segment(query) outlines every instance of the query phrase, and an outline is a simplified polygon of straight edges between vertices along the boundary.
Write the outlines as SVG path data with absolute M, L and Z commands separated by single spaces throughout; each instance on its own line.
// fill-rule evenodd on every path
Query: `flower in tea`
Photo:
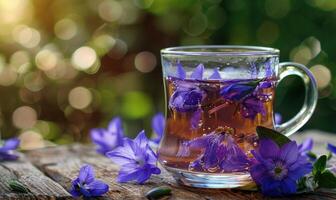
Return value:
M 202 148 L 203 152 L 199 158 L 194 161 L 190 163 L 189 167 L 194 170 L 203 171 L 210 171 L 208 172 L 221 171 L 228 172 L 235 171 L 239 171 L 243 170 L 248 167 L 249 161 L 247 157 L 244 153 L 234 141 L 234 140 L 229 134 L 223 133 L 213 132 L 209 134 L 192 140 L 188 142 L 187 146 L 190 148 Z
M 3 142 L 5 143 L 0 147 L 0 161 L 12 160 L 16 160 L 18 157 L 14 150 L 17 149 L 20 143 L 20 140 L 16 138 L 11 138 L 13 139 L 9 139 Z
M 253 92 L 256 86 L 244 84 L 242 84 L 233 83 L 223 87 L 220 92 L 220 95 L 226 99 L 234 101 L 240 101 L 240 100 Z
M 156 134 L 158 136 L 152 141 L 155 142 L 157 144 L 159 144 L 162 137 L 164 133 L 165 123 L 165 119 L 162 113 L 157 113 L 152 119 L 152 128 Z
M 83 195 L 85 197 L 96 197 L 100 196 L 104 194 L 109 190 L 109 186 L 105 183 L 99 180 L 96 180 L 95 177 L 93 168 L 89 165 L 83 165 L 80 170 L 79 175 L 76 179 L 72 181 L 71 189 L 70 190 L 70 194 L 74 197 L 79 197 Z
M 299 149 L 295 141 L 287 143 L 280 147 L 273 141 L 269 139 L 260 139 L 258 150 L 252 150 L 251 152 L 256 159 L 255 163 L 251 167 L 250 172 L 252 177 L 256 183 L 260 186 L 263 193 L 269 196 L 282 196 L 296 193 L 297 187 L 297 181 L 305 175 L 312 171 L 312 164 L 308 161 L 307 157 L 300 154 Z
M 220 80 L 221 78 L 221 76 L 219 72 L 218 68 L 215 68 L 212 75 L 208 78 L 211 80 Z
M 190 85 L 184 84 L 186 85 L 180 84 L 172 95 L 170 99 L 169 104 L 170 107 L 175 109 L 179 112 L 192 112 L 197 111 L 201 102 L 205 97 L 205 93 L 200 88 Z
M 198 128 L 200 120 L 201 120 L 202 115 L 202 111 L 203 110 L 199 109 L 198 110 L 194 112 L 190 120 L 191 128 L 192 130 L 193 128 L 193 130 Z
M 266 110 L 265 110 L 263 102 L 257 97 L 255 96 L 250 96 L 245 99 L 244 100 L 240 105 L 241 109 L 241 114 L 246 118 L 254 119 L 257 114 L 260 113 L 263 115 L 267 114 L 266 113 Z
M 126 182 L 134 180 L 138 183 L 142 184 L 149 179 L 152 174 L 159 174 L 161 173 L 160 169 L 156 166 L 157 156 L 149 146 L 149 141 L 145 135 L 145 131 L 141 131 L 136 138 L 132 140 L 128 138 L 124 138 L 124 145 L 117 148 L 111 151 L 106 154 L 112 161 L 121 167 L 117 179 L 118 182 Z
M 97 148 L 97 152 L 98 152 L 104 155 L 108 152 L 123 144 L 123 139 L 124 135 L 122 126 L 122 122 L 120 118 L 118 117 L 114 117 L 109 124 L 107 129 L 100 128 L 92 129 L 90 133 L 92 141 L 96 144 Z
M 203 64 L 199 64 L 193 71 L 190 77 L 191 79 L 202 80 L 203 78 L 204 69 L 204 65 Z

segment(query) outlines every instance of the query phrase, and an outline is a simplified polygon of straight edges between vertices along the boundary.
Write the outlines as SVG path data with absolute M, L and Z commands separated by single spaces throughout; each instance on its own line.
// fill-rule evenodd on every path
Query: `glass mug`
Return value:
M 311 116 L 316 106 L 318 93 L 314 77 L 306 67 L 297 63 L 279 63 L 279 50 L 271 48 L 248 46 L 186 46 L 162 49 L 161 54 L 166 104 L 166 122 L 165 133 L 158 149 L 159 161 L 173 176 L 180 183 L 188 186 L 206 188 L 232 188 L 246 185 L 252 181 L 249 172 L 249 160 L 252 156 L 250 151 L 258 146 L 258 139 L 256 133 L 256 126 L 262 126 L 275 129 L 288 136 L 292 134 L 305 124 Z M 291 75 L 298 75 L 304 80 L 306 94 L 303 106 L 298 114 L 287 122 L 279 125 L 274 123 L 274 113 L 273 108 L 276 85 L 285 77 Z

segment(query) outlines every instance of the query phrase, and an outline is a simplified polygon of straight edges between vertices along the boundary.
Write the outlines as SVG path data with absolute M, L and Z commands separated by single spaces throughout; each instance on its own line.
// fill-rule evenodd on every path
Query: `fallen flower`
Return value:
M 109 124 L 107 129 L 101 128 L 96 128 L 91 130 L 90 134 L 92 141 L 96 144 L 97 148 L 97 152 L 98 152 L 104 155 L 108 152 L 123 144 L 123 140 L 124 134 L 122 126 L 122 122 L 120 118 L 118 117 L 114 117 Z
M 276 143 L 269 139 L 261 139 L 259 142 L 259 147 L 257 151 L 252 150 L 251 152 L 257 161 L 251 166 L 251 175 L 253 179 L 261 188 L 262 193 L 268 196 L 283 196 L 292 194 L 296 193 L 297 189 L 297 181 L 305 175 L 312 171 L 312 164 L 308 161 L 307 157 L 300 154 L 298 147 L 295 141 L 289 142 L 280 147 Z
M 4 142 L 3 146 L 0 147 L 0 161 L 13 160 L 19 159 L 18 158 L 18 156 L 15 151 L 18 147 L 20 143 L 20 140 L 16 138 L 11 138 L 13 139 L 9 139 Z
M 145 135 L 145 131 L 141 131 L 138 135 L 134 140 L 127 138 L 124 139 L 124 145 L 117 148 L 111 151 L 106 154 L 113 162 L 121 167 L 117 179 L 118 182 L 126 182 L 134 180 L 138 183 L 142 184 L 149 179 L 152 174 L 160 174 L 161 170 L 156 166 L 157 156 L 149 146 L 149 141 Z
M 92 166 L 88 165 L 83 165 L 80 170 L 79 175 L 76 179 L 72 181 L 71 189 L 70 190 L 70 194 L 74 197 L 79 197 L 83 195 L 85 197 L 96 197 L 100 196 L 104 194 L 109 191 L 109 186 L 105 183 L 99 180 L 95 180 L 94 170 L 93 170 Z

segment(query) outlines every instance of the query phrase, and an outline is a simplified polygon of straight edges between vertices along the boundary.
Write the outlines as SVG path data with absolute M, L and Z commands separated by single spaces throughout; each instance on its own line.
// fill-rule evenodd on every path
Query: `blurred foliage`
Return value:
M 336 132 L 333 122 L 336 116 L 335 62 L 336 42 L 336 0 L 328 0 L 162 0 L 0 0 L 0 99 L 0 124 L 2 135 L 8 137 L 17 134 L 23 139 L 26 148 L 43 146 L 43 139 L 58 143 L 67 143 L 80 140 L 85 141 L 90 128 L 106 125 L 112 116 L 119 115 L 123 117 L 128 134 L 133 135 L 144 127 L 150 132 L 150 118 L 156 111 L 163 111 L 163 94 L 159 54 L 160 49 L 170 46 L 200 44 L 237 44 L 269 46 L 281 49 L 281 61 L 289 60 L 306 64 L 316 76 L 320 92 L 320 99 L 315 113 L 305 128 L 313 128 Z M 299 79 L 291 78 L 281 83 L 277 93 L 277 109 L 287 119 L 297 112 L 303 100 L 303 87 Z

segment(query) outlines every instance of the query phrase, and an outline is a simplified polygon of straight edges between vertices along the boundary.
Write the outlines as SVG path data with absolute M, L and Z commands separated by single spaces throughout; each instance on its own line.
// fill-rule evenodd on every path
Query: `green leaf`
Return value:
M 317 159 L 317 155 L 314 153 L 310 151 L 308 153 L 307 151 L 307 156 L 313 160 L 316 160 Z
M 9 181 L 9 187 L 10 187 L 12 191 L 22 193 L 28 193 L 30 192 L 28 188 L 25 187 L 22 183 L 17 180 L 13 180 Z
M 257 126 L 256 130 L 258 135 L 260 139 L 270 139 L 272 140 L 280 146 L 280 147 L 285 144 L 291 141 L 289 138 L 282 134 L 276 131 L 275 130 L 260 126 Z
M 327 170 L 323 172 L 319 177 L 318 183 L 319 187 L 323 188 L 327 188 L 331 189 L 332 188 L 336 188 L 336 178 L 334 174 L 328 170 Z
M 322 157 L 321 155 L 315 163 L 314 162 L 313 169 L 313 174 L 314 176 L 318 176 L 325 170 L 327 161 L 327 157 L 326 155 L 322 155 Z M 317 177 L 316 177 L 317 179 L 319 178 Z
M 331 154 L 333 153 L 329 151 L 327 158 L 327 160 L 330 160 L 331 159 L 333 155 Z
M 159 186 L 161 187 L 157 187 L 150 190 L 150 191 L 146 193 L 146 197 L 151 200 L 159 199 L 160 198 L 164 196 L 171 195 L 171 189 L 169 187 L 163 186 Z

